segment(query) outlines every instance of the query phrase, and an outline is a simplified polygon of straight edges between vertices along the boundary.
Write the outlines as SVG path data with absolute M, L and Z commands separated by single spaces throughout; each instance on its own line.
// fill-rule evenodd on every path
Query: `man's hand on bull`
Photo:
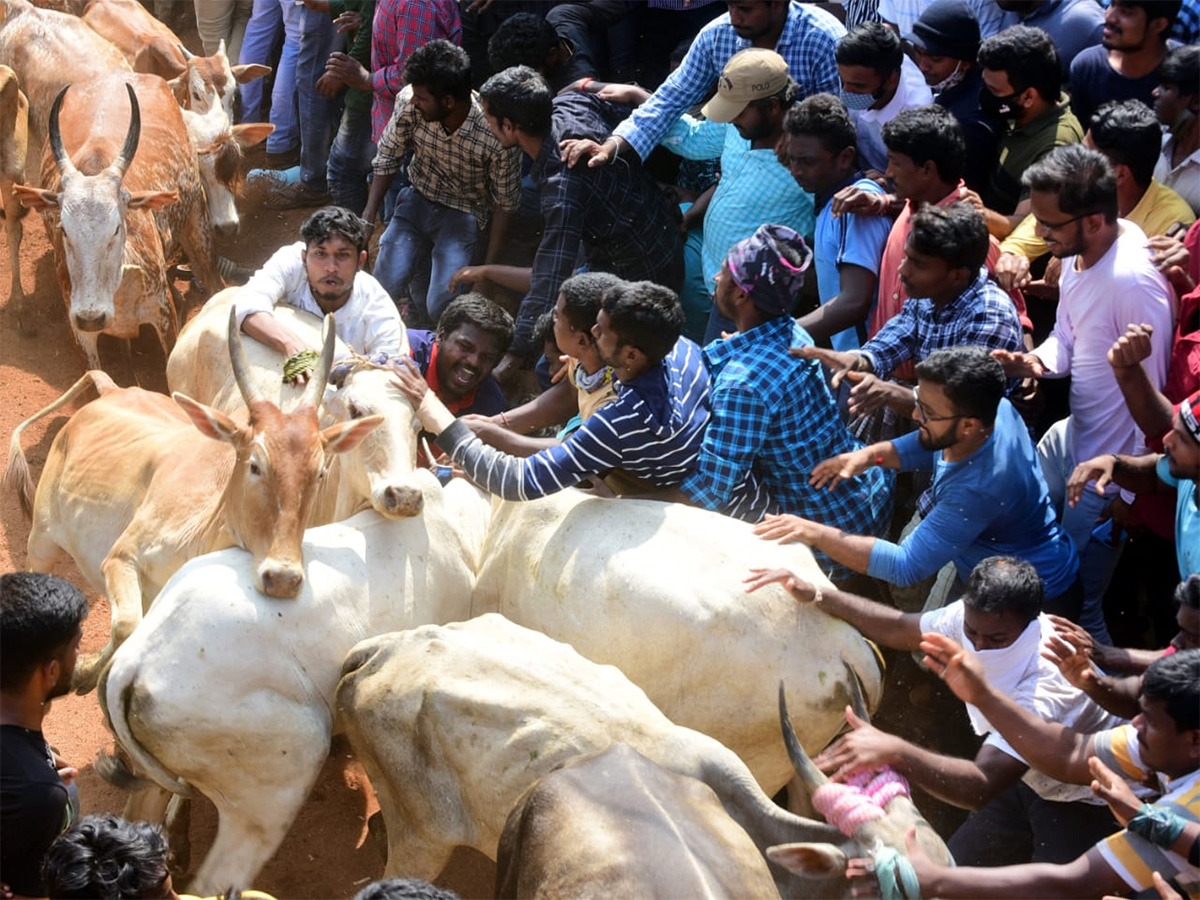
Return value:
M 815 488 L 832 490 L 843 482 L 863 473 L 874 465 L 874 458 L 864 447 L 858 450 L 841 454 L 825 460 L 815 466 L 810 474 L 809 483 Z
M 414 362 L 409 357 L 398 357 L 391 362 L 390 367 L 394 374 L 392 383 L 408 399 L 415 409 L 419 408 L 428 391 L 428 383 Z
M 342 52 L 333 52 L 326 63 L 326 72 L 331 74 L 349 87 L 365 90 L 372 90 L 371 76 L 367 69 L 360 63 Z
M 810 602 L 816 599 L 816 588 L 793 572 L 785 568 L 770 569 L 764 568 L 750 568 L 750 573 L 743 581 L 746 593 L 751 593 L 771 584 L 781 584 L 792 596 L 801 601 Z
M 768 514 L 754 528 L 754 533 L 765 540 L 778 540 L 784 544 L 801 542 L 811 545 L 815 537 L 813 525 L 810 521 L 795 515 L 787 514 L 778 515 Z
M 977 705 L 988 697 L 991 691 L 977 658 L 954 640 L 942 634 L 928 632 L 923 634 L 919 647 L 924 654 L 923 663 L 944 681 L 953 693 L 962 701 Z
M 876 728 L 856 715 L 848 706 L 845 711 L 847 721 L 852 729 L 814 758 L 813 763 L 835 781 L 843 781 L 861 771 L 872 770 L 895 764 L 902 752 L 903 740 Z

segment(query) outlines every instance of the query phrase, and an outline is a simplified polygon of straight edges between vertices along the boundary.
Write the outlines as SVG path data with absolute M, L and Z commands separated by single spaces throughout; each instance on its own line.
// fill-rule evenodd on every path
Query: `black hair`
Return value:
M 868 67 L 885 79 L 900 70 L 904 57 L 901 41 L 896 32 L 879 22 L 868 22 L 854 28 L 841 38 L 836 47 L 835 58 L 839 65 Z
M 71 583 L 52 575 L 40 573 L 17 572 L 0 575 L 0 689 L 7 691 L 23 689 L 37 668 L 59 657 L 79 632 L 80 626 L 88 612 L 87 601 L 82 592 Z
M 1043 602 L 1043 585 L 1034 566 L 1028 562 L 1014 557 L 992 556 L 981 561 L 971 570 L 963 596 L 964 604 L 977 611 L 992 615 L 1012 612 L 1027 623 L 1037 617 L 1041 611 Z
M 978 418 L 989 428 L 994 422 L 999 404 L 1005 393 L 1007 382 L 1001 364 L 980 346 L 960 346 L 932 352 L 915 367 L 918 379 L 943 386 L 957 414 Z
M 553 310 L 548 310 L 540 315 L 536 320 L 533 331 L 533 340 L 535 346 L 541 346 L 555 341 L 554 334 L 554 317 Z
M 1176 608 L 1185 606 L 1194 609 L 1200 609 L 1200 574 L 1194 572 L 1178 584 L 1174 592 L 1173 598 Z
M 591 329 L 601 308 L 601 300 L 607 290 L 623 283 L 622 279 L 613 274 L 605 272 L 586 272 L 575 275 L 563 282 L 560 291 L 564 299 L 564 312 L 571 328 L 587 335 L 591 341 Z
M 470 101 L 472 87 L 470 57 L 462 48 L 444 39 L 434 39 L 415 50 L 408 56 L 404 70 L 404 80 L 406 84 L 427 88 L 435 97 L 451 96 L 460 101 Z
M 449 890 L 439 888 L 424 880 L 412 878 L 392 878 L 373 882 L 362 889 L 352 900 L 460 900 L 459 895 Z
M 809 97 L 787 112 L 783 125 L 785 133 L 796 136 L 812 136 L 819 140 L 823 148 L 834 154 L 838 154 L 848 147 L 858 148 L 855 127 L 843 102 L 837 97 L 828 93 L 819 93 Z
M 1168 52 L 1159 69 L 1159 84 L 1170 84 L 1176 86 L 1180 95 L 1189 97 L 1200 94 L 1200 45 L 1191 44 L 1178 47 Z
M 501 354 L 506 353 L 512 341 L 514 332 L 514 323 L 509 313 L 488 298 L 476 292 L 469 292 L 453 299 L 444 309 L 439 319 L 436 332 L 439 339 L 447 337 L 463 324 L 471 324 L 483 331 L 496 337 Z
M 542 16 L 531 12 L 522 12 L 511 16 L 498 27 L 488 42 L 487 49 L 488 60 L 493 71 L 500 72 L 515 66 L 526 66 L 537 71 L 544 69 L 547 56 L 558 43 L 558 37 L 553 26 Z
M 1114 222 L 1118 214 L 1116 176 L 1104 153 L 1086 148 L 1081 144 L 1072 144 L 1055 148 L 1040 160 L 1029 167 L 1022 175 L 1022 183 L 1034 191 L 1056 194 L 1058 206 L 1063 213 L 1072 216 L 1103 213 L 1107 222 Z
M 367 230 L 365 221 L 351 211 L 342 207 L 329 206 L 321 209 L 311 215 L 301 227 L 300 233 L 306 247 L 316 243 L 323 243 L 335 234 L 342 236 L 360 252 L 367 249 Z
M 169 873 L 169 848 L 160 826 L 146 822 L 128 822 L 112 814 L 86 816 L 52 842 L 44 857 L 42 873 L 50 900 L 116 900 L 161 896 Z
M 962 128 L 955 116 L 942 106 L 932 104 L 927 106 L 905 109 L 883 125 L 882 136 L 887 149 L 907 156 L 918 166 L 932 160 L 941 180 L 955 185 L 962 176 L 966 160 L 966 146 Z
M 1090 130 L 1094 144 L 1109 160 L 1113 166 L 1122 165 L 1128 167 L 1138 186 L 1149 187 L 1161 147 L 1162 131 L 1157 116 L 1144 102 L 1135 100 L 1109 101 L 1098 108 L 1090 123 Z
M 1177 731 L 1181 732 L 1200 728 L 1200 649 L 1181 650 L 1160 658 L 1150 665 L 1142 677 L 1141 695 L 1148 700 L 1163 701 L 1168 714 L 1175 724 Z
M 1146 15 L 1147 25 L 1154 19 L 1166 19 L 1167 23 L 1160 35 L 1160 40 L 1165 43 L 1168 39 L 1169 33 L 1177 18 L 1182 5 L 1182 0 L 1112 0 L 1112 5 L 1117 6 L 1140 8 Z
M 984 40 L 980 46 L 978 60 L 981 67 L 995 71 L 1004 71 L 1013 90 L 1019 93 L 1031 87 L 1048 103 L 1057 103 L 1062 89 L 1062 72 L 1059 52 L 1050 37 L 1039 28 L 1021 25 L 1014 25 Z
M 665 287 L 649 281 L 619 283 L 605 291 L 601 301 L 601 307 L 608 317 L 612 330 L 616 333 L 619 346 L 629 345 L 641 351 L 652 366 L 666 357 L 681 336 L 685 320 L 683 309 L 675 292 Z
M 502 123 L 506 120 L 529 136 L 542 137 L 550 132 L 553 106 L 550 88 L 544 78 L 529 66 L 515 66 L 493 75 L 480 87 L 480 97 L 488 113 Z
M 953 268 L 967 268 L 972 281 L 986 259 L 990 245 L 987 227 L 980 213 L 969 203 L 959 201 L 945 206 L 925 205 L 911 216 L 909 240 L 918 253 L 943 259 Z

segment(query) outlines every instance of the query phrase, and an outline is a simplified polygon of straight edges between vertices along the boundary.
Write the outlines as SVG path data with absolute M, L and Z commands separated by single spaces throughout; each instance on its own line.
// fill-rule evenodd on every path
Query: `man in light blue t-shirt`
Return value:
M 797 183 L 816 197 L 817 214 L 814 249 L 820 306 L 798 320 L 817 343 L 827 339 L 836 351 L 855 351 L 867 338 L 867 322 L 876 302 L 879 265 L 891 226 L 889 218 L 846 213 L 835 215 L 831 204 L 836 192 L 851 185 L 866 193 L 886 193 L 878 184 L 864 177 L 857 167 L 857 143 L 855 127 L 842 101 L 830 94 L 817 94 L 790 111 L 783 122 L 789 168 Z

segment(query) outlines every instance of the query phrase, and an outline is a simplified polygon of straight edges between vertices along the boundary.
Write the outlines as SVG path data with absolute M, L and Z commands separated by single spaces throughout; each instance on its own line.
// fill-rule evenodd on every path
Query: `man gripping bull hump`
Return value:
M 354 351 L 366 355 L 397 356 L 405 342 L 402 322 L 394 303 L 376 279 L 365 271 L 367 235 L 365 223 L 350 211 L 339 207 L 327 207 L 311 215 L 301 228 L 301 241 L 279 249 L 238 293 L 235 302 L 239 327 L 248 335 L 286 355 L 285 370 L 303 382 L 317 361 L 317 352 L 272 314 L 277 303 L 292 306 L 321 317 L 332 312 L 337 336 Z
M 674 292 L 651 282 L 620 283 L 605 291 L 593 330 L 599 355 L 613 369 L 618 399 L 600 408 L 561 444 L 542 450 L 527 458 L 514 457 L 485 445 L 438 400 L 413 366 L 397 366 L 397 384 L 416 408 L 424 428 L 437 436 L 437 443 L 477 484 L 506 499 L 530 500 L 551 494 L 595 476 L 603 476 L 615 493 L 637 493 L 679 485 L 696 463 L 710 414 L 709 380 L 698 346 L 681 336 L 685 316 Z M 731 497 L 729 505 L 766 506 L 766 494 L 750 479 Z

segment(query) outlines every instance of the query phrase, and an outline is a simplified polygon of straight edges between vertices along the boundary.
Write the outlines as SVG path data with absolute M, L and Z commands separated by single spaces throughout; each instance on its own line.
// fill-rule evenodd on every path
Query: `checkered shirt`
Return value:
M 372 24 L 371 65 L 371 81 L 374 98 L 372 109 L 372 140 L 377 143 L 392 114 L 395 98 L 404 85 L 403 74 L 408 57 L 415 50 L 434 39 L 443 39 L 461 45 L 462 31 L 458 5 L 454 0 L 379 0 Z
M 981 270 L 974 283 L 949 305 L 939 311 L 930 299 L 908 299 L 899 313 L 887 322 L 877 334 L 863 345 L 859 352 L 867 359 L 876 375 L 886 378 L 902 363 L 909 360 L 919 362 L 935 351 L 963 345 L 979 345 L 989 350 L 1000 349 L 1024 353 L 1020 321 L 1011 298 L 986 277 L 986 270 Z
M 743 499 L 729 514 L 755 522 L 765 512 L 791 513 L 856 534 L 885 535 L 891 512 L 891 473 L 877 466 L 830 491 L 814 489 L 808 482 L 812 469 L 825 458 L 862 448 L 843 424 L 819 363 L 790 357 L 788 347 L 814 344 L 807 332 L 787 315 L 730 338 L 707 345 L 703 351 L 711 380 L 711 416 L 695 469 L 680 487 L 699 506 L 725 511 L 740 491 Z M 833 578 L 847 577 L 851 571 L 816 551 L 817 559 Z M 769 494 L 769 502 L 762 506 L 763 493 L 746 490 L 747 483 L 761 483 Z
M 714 86 L 729 59 L 739 51 L 752 45 L 750 41 L 738 37 L 731 26 L 729 14 L 725 13 L 715 19 L 700 31 L 680 65 L 642 106 L 615 129 L 614 134 L 624 138 L 644 160 L 680 115 L 701 101 Z M 832 14 L 810 5 L 791 1 L 785 26 L 775 49 L 787 62 L 790 75 L 798 83 L 800 99 L 821 92 L 839 93 L 841 87 L 835 56 L 836 44 L 847 32 Z
M 441 122 L 427 122 L 411 102 L 412 88 L 406 85 L 397 98 L 393 115 L 380 139 L 373 169 L 377 176 L 396 173 L 411 149 L 413 155 L 408 167 L 408 176 L 412 184 L 426 199 L 450 208 L 474 215 L 482 228 L 486 224 L 493 208 L 515 211 L 521 202 L 521 159 L 519 147 L 504 148 L 489 128 L 477 96 L 473 94 L 469 114 L 454 133 L 447 133 Z

